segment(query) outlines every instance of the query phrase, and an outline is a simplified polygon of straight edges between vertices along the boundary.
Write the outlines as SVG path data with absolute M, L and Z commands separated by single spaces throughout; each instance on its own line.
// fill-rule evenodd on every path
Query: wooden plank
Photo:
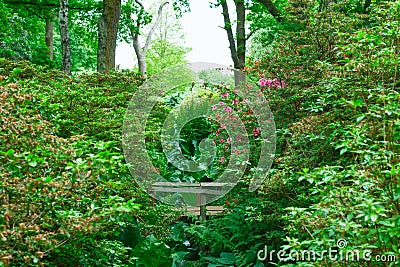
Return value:
M 188 187 L 199 187 L 200 185 L 200 183 L 190 183 L 184 182 L 180 183 L 170 182 L 156 182 L 152 184 L 152 186 L 156 186 L 173 187 L 179 187 L 183 186 Z
M 199 186 L 206 187 L 217 187 L 232 186 L 236 185 L 234 183 L 230 183 L 210 182 L 194 183 L 182 182 L 156 182 L 151 185 L 153 186 L 174 187 L 201 187 Z
M 224 211 L 224 207 L 222 206 L 207 206 L 207 211 L 220 211 L 220 212 Z
M 236 184 L 232 183 L 227 183 L 211 182 L 203 182 L 201 183 L 200 183 L 202 187 L 218 187 L 233 186 Z
M 207 206 L 206 209 L 207 210 L 206 213 L 211 215 L 215 215 L 223 212 L 224 211 L 224 207 L 222 206 Z M 186 208 L 186 212 L 193 213 L 198 216 L 200 216 L 200 207 L 189 206 L 187 207 Z
M 222 192 L 218 190 L 204 189 L 200 189 L 182 188 L 169 188 L 159 187 L 155 187 L 151 190 L 154 192 L 166 192 L 164 193 L 171 192 L 188 193 L 201 194 L 216 195 L 220 195 L 221 193 Z
M 207 215 L 214 216 L 219 214 L 222 212 L 217 211 L 219 212 L 215 211 L 207 211 Z M 197 212 L 189 212 L 195 216 L 200 216 L 200 211 L 195 211 Z

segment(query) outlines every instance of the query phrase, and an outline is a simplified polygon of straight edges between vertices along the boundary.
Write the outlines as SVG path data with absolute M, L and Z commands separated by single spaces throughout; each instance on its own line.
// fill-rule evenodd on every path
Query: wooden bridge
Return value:
M 214 215 L 224 212 L 224 206 L 210 206 L 204 205 L 210 200 L 222 195 L 226 192 L 226 187 L 232 187 L 235 185 L 231 183 L 206 182 L 204 183 L 185 183 L 163 182 L 156 182 L 151 185 L 150 190 L 154 198 L 158 199 L 160 195 L 166 194 L 171 195 L 176 193 L 178 196 L 175 202 L 175 206 L 185 207 L 186 212 L 193 214 L 196 216 L 200 216 L 202 220 L 205 220 L 207 215 Z

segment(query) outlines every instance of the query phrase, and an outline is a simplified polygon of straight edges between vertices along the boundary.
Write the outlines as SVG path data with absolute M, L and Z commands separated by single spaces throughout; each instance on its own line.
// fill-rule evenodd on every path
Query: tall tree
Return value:
M 234 68 L 239 69 L 243 68 L 245 64 L 245 51 L 246 47 L 245 26 L 245 6 L 243 0 L 236 0 L 235 3 L 237 17 L 236 22 L 237 23 L 236 28 L 236 39 L 233 33 L 232 24 L 230 18 L 228 6 L 227 1 L 223 0 L 221 4 L 223 12 L 222 12 L 224 19 L 224 28 L 226 31 L 229 43 L 230 50 L 232 59 L 234 64 Z
M 103 7 L 102 14 L 98 22 L 98 40 L 97 63 L 97 70 L 100 72 L 106 72 L 110 70 L 115 68 L 115 56 L 117 37 L 119 23 L 120 19 L 121 9 L 121 0 L 103 0 Z
M 141 46 L 140 38 L 141 32 L 144 26 L 152 22 L 152 18 L 149 14 L 145 9 L 143 4 L 138 0 L 130 0 L 127 5 L 125 9 L 125 16 L 131 37 L 136 56 L 138 61 L 139 70 L 145 77 L 147 72 L 146 59 L 146 54 L 151 43 L 153 35 L 155 31 L 160 24 L 164 7 L 169 4 L 168 0 L 163 2 L 159 5 L 156 18 L 151 28 L 148 33 L 144 46 Z
M 49 59 L 52 60 L 53 60 L 54 56 L 54 24 L 55 16 L 52 11 L 49 11 L 48 17 L 45 18 L 46 25 L 45 28 L 45 41 L 47 48 L 48 46 L 48 51 Z
M 53 59 L 54 52 L 54 21 L 56 18 L 55 14 L 59 8 L 59 4 L 57 0 L 41 0 L 43 1 L 35 0 L 27 0 L 23 1 L 9 0 L 4 0 L 8 5 L 12 5 L 19 14 L 32 17 L 36 17 L 41 20 L 45 21 L 45 43 L 48 49 L 47 54 L 50 61 Z
M 186 46 L 184 40 L 185 40 L 185 36 L 181 22 L 176 19 L 176 12 L 171 9 L 164 9 L 162 16 L 161 21 L 153 36 L 153 40 L 147 52 L 146 57 L 147 74 L 150 75 L 155 74 L 172 66 L 179 65 L 187 63 L 186 56 L 191 49 Z
M 236 34 L 234 35 L 232 27 L 232 23 L 230 18 L 228 5 L 227 0 L 220 0 L 215 6 L 221 5 L 222 9 L 222 14 L 224 18 L 224 28 L 227 34 L 231 56 L 234 64 L 234 68 L 239 69 L 243 68 L 245 66 L 246 52 L 246 41 L 252 33 L 246 36 L 246 13 L 247 5 L 251 5 L 253 3 L 243 0 L 233 0 L 235 5 L 236 13 Z M 261 3 L 275 19 L 279 21 L 283 21 L 279 11 L 274 5 L 271 0 L 257 0 L 257 2 Z
M 59 19 L 60 34 L 61 38 L 62 50 L 62 70 L 68 75 L 72 74 L 71 73 L 71 54 L 70 41 L 68 29 L 68 0 L 60 0 Z

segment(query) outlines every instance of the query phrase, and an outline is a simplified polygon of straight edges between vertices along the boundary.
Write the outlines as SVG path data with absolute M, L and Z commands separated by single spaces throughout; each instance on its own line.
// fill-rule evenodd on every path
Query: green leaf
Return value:
M 235 254 L 233 253 L 221 252 L 220 257 L 217 261 L 222 264 L 234 264 L 235 262 Z
M 354 105 L 355 107 L 359 107 L 362 106 L 363 102 L 364 101 L 360 99 L 356 99 L 358 100 L 354 101 Z
M 361 121 L 365 118 L 365 115 L 361 115 L 363 116 L 360 116 L 356 119 L 357 123 Z
M 13 149 L 9 149 L 5 154 L 8 156 L 12 156 L 13 155 L 15 151 Z
M 36 161 L 33 161 L 29 162 L 29 165 L 32 167 L 36 167 L 37 166 L 37 162 Z
M 153 235 L 148 235 L 145 239 L 138 243 L 133 252 L 134 256 L 138 257 L 137 266 L 144 267 L 171 267 L 173 260 L 171 254 L 170 248 L 166 244 L 159 240 Z

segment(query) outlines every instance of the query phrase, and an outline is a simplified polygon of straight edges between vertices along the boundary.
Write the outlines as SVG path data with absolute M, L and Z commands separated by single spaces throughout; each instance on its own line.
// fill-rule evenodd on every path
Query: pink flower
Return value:
M 226 125 L 225 124 L 221 124 L 221 129 L 226 129 Z
M 221 143 L 225 142 L 224 141 L 224 139 L 222 138 L 218 141 Z
M 262 128 L 258 127 L 252 131 L 253 135 L 258 136 L 260 134 L 261 130 L 261 129 Z
M 230 136 L 227 140 L 227 142 L 231 142 L 232 140 L 232 138 Z
M 222 102 L 217 103 L 220 105 L 224 105 L 226 103 Z
M 281 87 L 286 87 L 286 84 L 282 81 L 278 79 L 273 79 L 273 80 L 262 77 L 258 82 L 259 86 L 264 87 L 266 87 L 265 86 L 269 88 L 274 87 L 278 88 Z
M 229 96 L 230 95 L 226 92 L 220 95 L 222 96 L 220 97 L 224 98 Z
M 225 159 L 223 155 L 220 159 L 220 162 L 223 163 L 224 163 Z
M 239 100 L 235 99 L 233 101 L 232 99 L 232 104 L 235 105 L 237 105 L 239 102 Z
M 267 85 L 270 80 L 268 80 L 263 77 L 258 81 L 259 86 L 263 87 Z
M 217 108 L 218 107 L 214 105 L 212 108 L 212 109 L 214 112 Z
M 224 107 L 224 109 L 223 110 L 227 112 L 231 112 L 234 110 L 230 107 Z

